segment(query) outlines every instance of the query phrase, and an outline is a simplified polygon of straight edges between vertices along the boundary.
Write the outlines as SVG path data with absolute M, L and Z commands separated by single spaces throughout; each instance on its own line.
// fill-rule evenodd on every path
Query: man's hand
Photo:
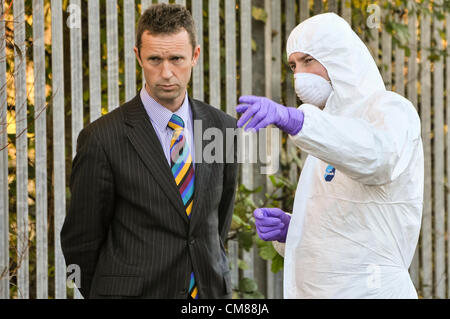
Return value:
M 276 241 L 284 243 L 286 241 L 287 233 L 291 217 L 280 209 L 276 208 L 259 208 L 254 211 L 255 223 L 257 232 L 260 238 L 265 241 Z
M 240 128 L 244 126 L 244 124 L 252 118 L 246 127 L 246 131 L 252 129 L 257 131 L 262 128 L 264 128 L 271 124 L 273 124 L 285 132 L 291 135 L 296 135 L 301 129 L 303 125 L 304 114 L 301 110 L 291 107 L 286 107 L 264 97 L 250 96 L 242 96 L 239 100 L 239 104 L 235 110 L 239 113 L 244 113 L 236 125 Z

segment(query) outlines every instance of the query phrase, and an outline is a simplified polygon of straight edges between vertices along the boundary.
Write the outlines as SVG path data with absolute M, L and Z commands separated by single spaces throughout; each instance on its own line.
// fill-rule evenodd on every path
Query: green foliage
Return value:
M 272 186 L 272 192 L 262 194 L 263 187 L 259 187 L 253 190 L 248 189 L 243 184 L 239 185 L 235 202 L 235 208 L 228 240 L 237 240 L 240 248 L 248 251 L 252 248 L 257 249 L 258 255 L 264 260 L 271 261 L 271 272 L 276 273 L 283 269 L 284 259 L 274 248 L 272 242 L 265 242 L 258 237 L 255 227 L 253 213 L 254 210 L 259 207 L 279 207 L 287 203 L 290 207 L 282 207 L 288 212 L 292 211 L 293 195 L 296 186 L 281 175 L 275 176 L 268 176 Z M 235 294 L 240 298 L 262 298 L 263 296 L 257 289 L 257 285 L 255 281 L 245 277 L 240 280 L 239 286 L 235 288 Z M 240 270 L 247 270 L 249 266 L 242 259 L 238 259 L 238 266 Z M 253 198 L 258 196 L 264 198 L 256 204 Z M 291 199 L 286 200 L 287 196 Z
M 429 16 L 431 21 L 444 21 L 445 17 L 450 11 L 450 0 L 443 0 L 441 5 L 435 1 L 427 0 L 414 1 L 406 0 L 384 1 L 358 0 L 352 0 L 352 22 L 353 27 L 363 40 L 367 41 L 373 38 L 373 34 L 370 31 L 366 22 L 375 13 L 369 9 L 369 5 L 376 4 L 382 9 L 381 13 L 380 22 L 383 30 L 392 36 L 393 45 L 405 50 L 405 55 L 410 56 L 411 52 L 408 26 L 407 19 L 415 16 L 420 17 Z M 446 50 L 438 47 L 434 38 L 430 47 L 423 48 L 428 54 L 428 59 L 432 62 L 439 60 L 447 56 Z M 441 39 L 445 41 L 445 33 L 443 29 L 437 31 Z
M 242 278 L 239 283 L 240 298 L 247 299 L 261 299 L 265 297 L 258 291 L 258 287 L 256 282 L 248 278 Z

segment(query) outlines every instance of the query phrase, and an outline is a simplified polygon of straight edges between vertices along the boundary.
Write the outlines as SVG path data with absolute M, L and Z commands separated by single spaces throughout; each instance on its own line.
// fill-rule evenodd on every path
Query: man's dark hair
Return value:
M 140 53 L 142 41 L 142 34 L 146 31 L 150 32 L 152 35 L 169 34 L 175 34 L 185 29 L 189 35 L 193 50 L 193 52 L 197 44 L 196 39 L 195 24 L 191 14 L 184 6 L 176 4 L 168 4 L 163 3 L 159 4 L 151 5 L 141 16 L 138 22 L 136 41 L 136 46 Z

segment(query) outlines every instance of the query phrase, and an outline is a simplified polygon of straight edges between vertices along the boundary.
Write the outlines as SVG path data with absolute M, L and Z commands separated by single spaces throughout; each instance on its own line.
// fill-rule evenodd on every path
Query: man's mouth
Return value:
M 176 88 L 178 86 L 174 85 L 158 85 L 164 90 L 172 90 Z

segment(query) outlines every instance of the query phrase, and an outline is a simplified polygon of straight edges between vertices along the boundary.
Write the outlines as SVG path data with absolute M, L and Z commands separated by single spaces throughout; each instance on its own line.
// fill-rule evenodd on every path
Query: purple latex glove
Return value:
M 254 211 L 255 223 L 257 232 L 260 238 L 265 241 L 278 241 L 283 243 L 286 241 L 287 233 L 291 217 L 291 216 L 287 214 L 278 208 L 259 208 Z
M 286 107 L 264 97 L 250 96 L 242 96 L 239 100 L 239 104 L 235 110 L 239 113 L 244 113 L 237 123 L 238 128 L 244 127 L 244 124 L 252 118 L 245 129 L 246 131 L 251 129 L 258 130 L 266 127 L 272 123 L 285 132 L 291 135 L 295 135 L 302 129 L 304 118 L 304 114 L 301 110 L 291 107 Z

